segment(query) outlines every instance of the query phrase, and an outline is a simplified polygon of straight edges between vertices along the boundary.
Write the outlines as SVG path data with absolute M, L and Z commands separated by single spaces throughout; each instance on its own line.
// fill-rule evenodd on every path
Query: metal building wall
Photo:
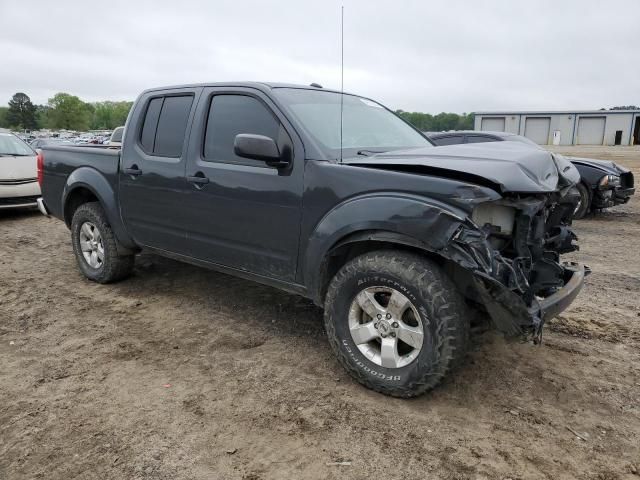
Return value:
M 578 139 L 580 120 L 584 118 L 605 117 L 604 133 L 601 138 L 593 132 L 588 142 L 583 139 L 583 144 L 590 144 L 595 141 L 599 141 L 604 145 L 614 145 L 616 132 L 622 130 L 621 145 L 630 145 L 634 126 L 634 118 L 640 116 L 640 112 L 631 111 L 627 112 L 611 111 L 579 111 L 575 112 L 487 112 L 475 114 L 474 130 L 489 130 L 483 127 L 483 119 L 487 119 L 484 124 L 494 127 L 500 124 L 495 121 L 499 119 L 504 119 L 504 131 L 521 135 L 534 137 L 533 141 L 539 141 L 544 134 L 542 128 L 547 121 L 549 125 L 548 144 L 553 144 L 554 132 L 559 136 L 559 145 L 578 145 Z M 586 120 L 584 124 L 594 127 L 597 121 Z M 537 129 L 531 126 L 529 135 L 526 135 L 528 120 L 530 120 L 529 125 L 536 125 Z M 544 118 L 549 120 L 531 120 Z

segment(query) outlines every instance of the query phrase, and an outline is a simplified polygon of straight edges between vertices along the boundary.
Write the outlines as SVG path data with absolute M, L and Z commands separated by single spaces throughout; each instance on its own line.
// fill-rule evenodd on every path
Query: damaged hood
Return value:
M 490 186 L 500 192 L 537 193 L 557 191 L 559 178 L 558 170 L 550 152 L 532 148 L 527 145 L 514 142 L 488 142 L 482 143 L 444 146 L 413 149 L 376 154 L 371 156 L 345 159 L 343 163 L 356 166 L 404 171 L 446 177 Z
M 612 161 L 591 159 L 589 158 L 569 157 L 565 157 L 566 159 L 575 164 L 579 164 L 589 166 L 601 170 L 605 173 L 616 175 L 620 175 L 622 173 L 628 172 L 629 170 L 617 164 Z

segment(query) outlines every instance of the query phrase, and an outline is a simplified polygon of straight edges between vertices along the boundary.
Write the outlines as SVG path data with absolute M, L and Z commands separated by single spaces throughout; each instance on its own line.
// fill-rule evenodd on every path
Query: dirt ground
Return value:
M 36 213 L 0 213 L 0 479 L 307 479 L 428 478 L 459 479 L 633 479 L 640 470 L 640 197 L 628 204 L 575 223 L 582 250 L 570 256 L 591 266 L 594 271 L 576 303 L 546 329 L 543 346 L 507 341 L 492 331 L 476 337 L 464 367 L 433 392 L 412 401 L 393 399 L 368 391 L 351 380 L 333 358 L 323 333 L 322 312 L 304 299 L 249 282 L 150 255 L 139 256 L 134 277 L 106 287 L 86 281 L 77 270 L 65 224 Z M 613 159 L 633 169 L 640 180 L 640 148 L 573 148 L 564 153 Z

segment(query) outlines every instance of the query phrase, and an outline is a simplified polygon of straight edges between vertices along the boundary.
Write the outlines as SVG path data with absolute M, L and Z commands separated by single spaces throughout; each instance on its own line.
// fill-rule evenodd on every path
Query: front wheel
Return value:
M 450 280 L 435 262 L 415 254 L 390 250 L 367 253 L 352 260 L 343 267 L 330 283 L 325 302 L 325 326 L 329 341 L 340 362 L 355 379 L 367 387 L 384 394 L 399 397 L 411 397 L 419 395 L 435 387 L 449 371 L 464 358 L 469 331 L 469 321 L 464 300 Z
M 108 222 L 105 212 L 98 202 L 89 202 L 81 205 L 75 212 L 72 219 L 71 228 L 73 249 L 79 268 L 88 279 L 100 283 L 109 283 L 122 279 L 130 274 L 134 265 L 134 255 L 118 256 L 115 236 Z

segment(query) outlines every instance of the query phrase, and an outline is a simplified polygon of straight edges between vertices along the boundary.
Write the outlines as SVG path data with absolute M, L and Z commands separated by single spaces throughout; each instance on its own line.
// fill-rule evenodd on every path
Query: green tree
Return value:
M 8 107 L 0 107 L 0 128 L 9 128 L 10 126 L 7 120 Z
M 430 131 L 467 130 L 473 129 L 473 122 L 474 124 L 473 114 L 464 114 L 447 113 L 443 112 L 436 115 L 432 115 L 427 113 L 415 112 L 407 112 L 399 110 L 395 112 L 415 127 L 422 131 Z
M 98 102 L 93 104 L 94 112 L 91 123 L 91 129 L 112 129 L 119 126 L 124 125 L 130 109 L 132 105 L 132 102 L 120 101 L 121 102 L 106 101 L 104 102 Z
M 49 113 L 51 109 L 48 105 L 36 105 L 36 114 L 38 127 L 42 129 L 46 129 L 51 128 L 51 121 L 49 117 Z
M 33 104 L 28 96 L 22 92 L 18 92 L 10 99 L 6 120 L 11 127 L 21 129 L 33 129 L 37 128 L 36 117 L 36 108 Z
M 49 128 L 65 129 L 83 131 L 89 128 L 93 112 L 93 107 L 86 103 L 76 96 L 65 93 L 58 93 L 48 101 L 49 110 L 47 115 L 49 122 Z

